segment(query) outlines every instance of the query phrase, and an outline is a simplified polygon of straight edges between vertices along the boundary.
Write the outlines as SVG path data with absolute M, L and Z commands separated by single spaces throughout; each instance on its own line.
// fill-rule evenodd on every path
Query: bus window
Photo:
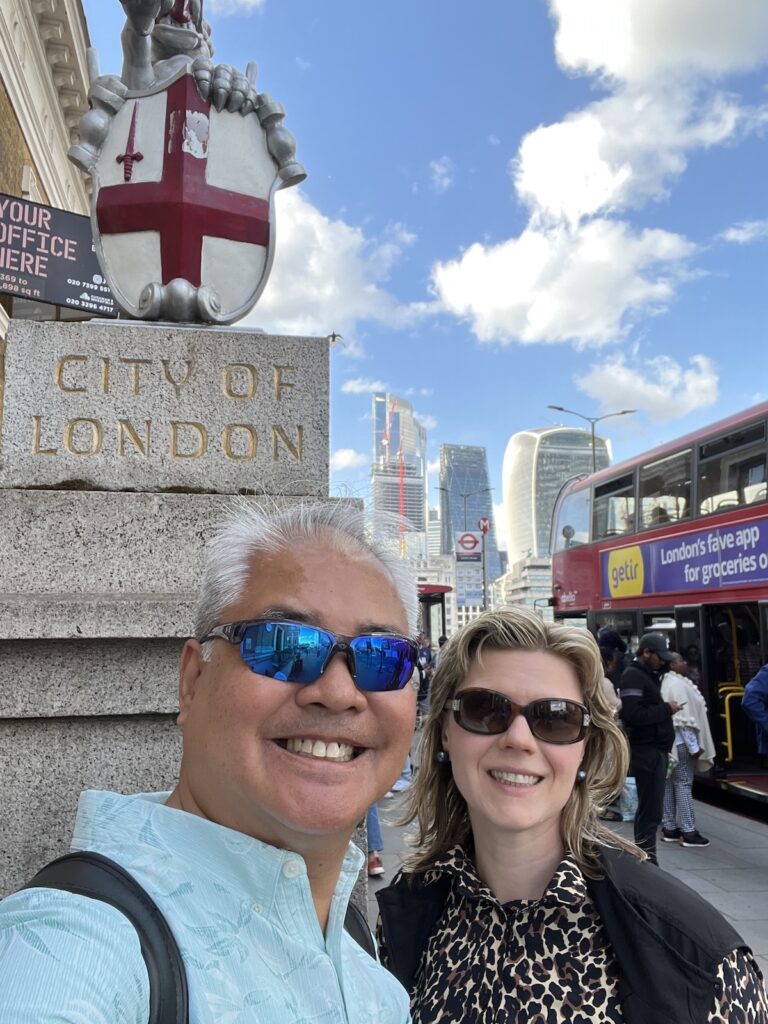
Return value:
M 735 507 L 751 504 L 766 499 L 766 474 L 765 423 L 760 423 L 701 445 L 699 451 L 699 502 L 700 514 L 705 515 Z
M 557 516 L 557 521 L 552 540 L 554 551 L 559 552 L 588 543 L 589 539 L 590 497 L 589 488 L 582 488 L 564 497 L 558 507 Z
M 640 470 L 639 498 L 640 524 L 644 528 L 678 521 L 688 518 L 690 513 L 692 451 L 690 450 L 642 466 Z
M 633 474 L 628 474 L 595 488 L 593 515 L 593 539 L 621 535 L 633 532 L 635 528 L 635 504 Z

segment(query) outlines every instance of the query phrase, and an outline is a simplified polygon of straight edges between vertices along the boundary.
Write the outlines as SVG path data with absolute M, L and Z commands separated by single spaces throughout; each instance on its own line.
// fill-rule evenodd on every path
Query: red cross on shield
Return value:
M 165 284 L 180 277 L 196 287 L 207 284 L 219 295 L 222 321 L 231 322 L 252 306 L 266 281 L 271 261 L 273 196 L 279 181 L 275 162 L 267 150 L 265 133 L 254 113 L 245 117 L 226 111 L 219 112 L 200 96 L 193 77 L 184 72 L 165 89 L 143 94 L 131 94 L 114 119 L 95 170 L 94 234 L 99 256 L 118 300 L 131 315 L 138 316 L 139 296 L 149 283 Z M 133 160 L 128 181 L 125 171 L 126 155 Z

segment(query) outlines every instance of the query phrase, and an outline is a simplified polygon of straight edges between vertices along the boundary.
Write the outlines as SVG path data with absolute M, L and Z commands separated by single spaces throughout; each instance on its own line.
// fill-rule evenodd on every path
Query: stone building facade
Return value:
M 89 38 L 81 0 L 0 0 L 0 192 L 79 213 L 87 213 L 89 204 L 84 177 L 67 159 L 67 152 L 76 135 L 79 118 L 87 107 L 88 76 L 86 54 Z M 6 336 L 9 317 L 14 314 L 11 297 L 0 295 L 0 344 Z

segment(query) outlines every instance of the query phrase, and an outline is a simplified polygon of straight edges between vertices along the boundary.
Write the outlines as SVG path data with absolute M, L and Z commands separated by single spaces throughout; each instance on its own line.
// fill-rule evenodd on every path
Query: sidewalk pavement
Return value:
M 660 867 L 677 877 L 720 910 L 734 926 L 754 952 L 764 974 L 768 978 L 768 825 L 695 801 L 696 825 L 702 834 L 711 840 L 711 846 L 702 849 L 682 848 L 676 844 L 659 842 L 658 853 Z M 389 884 L 407 853 L 406 829 L 394 825 L 394 821 L 402 812 L 403 798 L 397 796 L 380 801 L 379 808 L 385 849 L 382 854 L 385 871 L 383 878 L 369 881 L 369 919 L 374 925 L 377 912 L 375 890 Z M 626 838 L 632 838 L 632 822 L 611 825 Z

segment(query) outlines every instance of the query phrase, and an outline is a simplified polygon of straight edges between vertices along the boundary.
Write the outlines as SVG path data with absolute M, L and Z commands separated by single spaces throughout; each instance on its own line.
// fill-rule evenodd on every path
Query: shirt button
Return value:
M 263 906 L 259 901 L 254 901 L 251 905 L 251 910 L 255 913 L 260 915 L 263 911 Z
M 296 860 L 288 860 L 283 866 L 282 871 L 284 876 L 289 879 L 295 879 L 301 872 L 301 863 Z

